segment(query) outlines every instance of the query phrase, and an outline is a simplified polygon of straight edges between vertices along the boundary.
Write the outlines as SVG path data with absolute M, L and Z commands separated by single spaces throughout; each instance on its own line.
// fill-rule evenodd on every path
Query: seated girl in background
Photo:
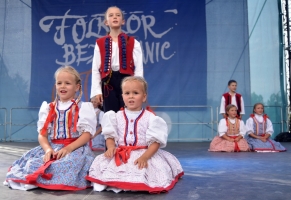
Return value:
M 168 131 L 166 122 L 161 118 L 155 115 L 151 112 L 141 107 L 147 98 L 147 83 L 142 77 L 134 76 L 130 76 L 123 79 L 121 86 L 123 99 L 126 106 L 123 110 L 117 112 L 109 111 L 104 114 L 102 121 L 102 133 L 105 137 L 107 149 L 105 153 L 97 156 L 91 166 L 87 179 L 93 182 L 94 191 L 111 190 L 117 193 L 123 190 L 138 191 L 147 191 L 151 193 L 156 193 L 165 192 L 173 188 L 178 179 L 184 174 L 180 163 L 175 156 L 165 151 L 160 149 L 166 146 L 167 142 Z
M 261 103 L 256 103 L 253 108 L 253 115 L 252 113 L 250 117 L 246 122 L 246 130 L 247 136 L 246 138 L 250 148 L 252 151 L 263 152 L 275 152 L 286 151 L 285 147 L 283 147 L 280 143 L 275 141 L 270 138 L 274 131 L 273 128 L 272 123 L 268 118 L 268 117 L 264 112 L 264 105 Z
M 14 162 L 10 168 L 6 176 L 6 181 L 3 183 L 13 189 L 26 190 L 32 189 L 37 187 L 56 190 L 81 190 L 90 187 L 90 182 L 85 179 L 91 164 L 95 157 L 87 144 L 94 133 L 96 129 L 96 117 L 92 103 L 80 101 L 82 95 L 80 74 L 72 67 L 68 66 L 64 66 L 59 68 L 55 73 L 56 98 L 54 102 L 48 104 L 45 100 L 41 106 L 39 113 L 39 119 L 37 125 L 37 129 L 39 133 L 38 138 L 40 145 L 30 150 L 19 159 Z M 75 99 L 77 92 L 80 95 Z
M 230 152 L 249 151 L 249 148 L 246 140 L 243 138 L 245 134 L 245 129 L 244 122 L 238 118 L 237 117 L 237 107 L 231 104 L 226 107 L 226 112 L 227 118 L 224 118 L 220 120 L 218 128 L 218 132 L 219 136 L 214 137 L 214 138 L 210 144 L 210 148 L 209 151 L 216 151 Z

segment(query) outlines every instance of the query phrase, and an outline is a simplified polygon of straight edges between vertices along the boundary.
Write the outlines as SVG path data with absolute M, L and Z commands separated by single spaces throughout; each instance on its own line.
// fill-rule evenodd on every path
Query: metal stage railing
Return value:
M 284 125 L 286 122 L 286 120 L 284 120 L 283 113 L 283 107 L 281 106 L 264 106 L 264 108 L 265 110 L 269 108 L 278 108 L 280 111 L 280 121 L 275 121 L 271 120 L 273 125 L 275 124 L 279 124 L 281 128 L 280 127 L 280 132 L 283 132 L 284 130 Z M 217 107 L 216 110 L 216 118 L 217 126 L 218 128 L 219 118 L 219 107 Z M 248 108 L 252 109 L 254 107 L 252 106 L 245 106 L 245 109 L 249 109 Z M 285 108 L 288 109 L 288 108 L 289 107 Z M 251 113 L 253 112 L 248 112 Z M 286 113 L 288 113 L 287 111 Z M 247 117 L 248 119 L 248 116 Z
M 213 114 L 213 110 L 212 106 L 201 105 L 197 106 L 199 105 L 195 106 L 149 106 L 154 109 L 157 108 L 177 109 L 195 109 L 199 108 L 210 109 L 210 121 L 200 122 L 170 122 L 172 123 L 167 122 L 167 124 L 174 125 L 210 125 L 211 127 L 212 134 L 212 138 L 214 135 L 213 133 L 214 129 Z M 178 138 L 176 139 L 168 139 L 168 141 L 174 140 L 175 141 L 185 141 L 202 140 L 207 140 L 207 138 Z
M 13 111 L 16 110 L 27 110 L 38 109 L 39 111 L 40 107 L 18 107 L 16 108 L 11 108 L 10 111 L 10 121 L 9 125 L 10 123 L 9 137 L 9 141 L 13 141 L 11 140 L 12 132 L 12 126 L 26 126 L 24 127 L 31 126 L 35 126 L 38 124 L 34 123 L 14 123 L 13 118 L 14 114 L 13 116 Z M 35 118 L 38 119 L 37 115 Z
M 2 141 L 6 142 L 7 128 L 7 109 L 5 108 L 0 108 L 1 113 L 3 110 L 4 114 L 4 119 L 2 123 L 0 120 L 0 126 L 4 126 L 4 132 L 3 133 L 4 137 L 2 138 L 0 138 L 0 141 Z
M 183 120 L 174 121 L 170 121 L 172 122 L 167 121 L 168 125 L 176 125 L 180 126 L 189 125 L 199 126 L 200 125 L 204 125 L 211 129 L 211 133 L 212 139 L 217 133 L 218 126 L 220 118 L 219 116 L 219 107 L 216 107 L 216 119 L 214 119 L 214 114 L 212 106 L 151 106 L 152 109 L 158 112 L 182 112 L 181 110 L 189 112 L 192 109 L 191 113 L 196 111 L 192 110 L 198 109 L 207 109 L 209 114 L 209 115 L 205 114 L 205 118 L 210 120 L 203 121 L 199 121 L 181 122 Z M 7 108 L 0 108 L 0 113 L 2 110 L 4 118 L 3 122 L 0 121 L 0 126 L 4 126 L 4 131 L 3 138 L 0 137 L 0 141 L 7 142 L 7 132 L 9 132 L 8 136 L 10 137 L 8 141 L 12 141 L 12 133 L 13 127 L 18 126 L 26 127 L 29 126 L 37 126 L 37 122 L 31 123 L 22 123 L 16 122 L 15 117 L 19 114 L 20 110 L 32 110 L 39 109 L 39 107 L 20 107 L 16 108 L 10 108 L 10 118 L 7 122 Z M 289 107 L 273 106 L 265 106 L 265 109 L 272 108 L 279 109 L 280 115 L 280 121 L 272 121 L 273 124 L 278 124 L 280 127 L 280 131 L 284 133 L 284 124 L 285 126 L 285 131 L 289 126 L 289 120 L 288 115 Z M 206 138 L 178 138 L 176 139 L 168 139 L 168 141 L 174 140 L 177 141 L 193 141 L 210 140 Z M 35 119 L 38 119 L 37 113 L 36 111 L 35 116 L 31 116 Z M 252 109 L 253 106 L 245 106 L 246 109 Z M 283 114 L 283 108 L 286 113 L 285 118 Z M 165 109 L 167 111 L 161 111 Z M 8 129 L 9 126 L 9 131 Z

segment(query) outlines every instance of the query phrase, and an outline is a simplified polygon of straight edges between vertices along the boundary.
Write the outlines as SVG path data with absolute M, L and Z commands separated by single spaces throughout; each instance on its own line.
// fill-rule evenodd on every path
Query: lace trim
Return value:
M 154 141 L 148 141 L 147 144 L 148 147 L 155 142 L 161 144 L 160 141 L 156 141 L 158 140 Z
M 93 128 L 89 125 L 85 124 L 79 124 L 79 127 L 78 125 L 77 130 L 80 134 L 80 135 L 84 132 L 88 132 L 93 135 L 95 132 L 95 128 Z

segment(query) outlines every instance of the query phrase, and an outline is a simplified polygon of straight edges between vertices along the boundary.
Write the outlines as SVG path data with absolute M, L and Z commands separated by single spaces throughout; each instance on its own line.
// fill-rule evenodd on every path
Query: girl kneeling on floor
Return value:
M 209 151 L 222 152 L 220 151 L 227 152 L 232 152 L 249 151 L 249 148 L 246 140 L 243 138 L 245 134 L 245 129 L 244 122 L 238 118 L 237 117 L 237 107 L 231 104 L 226 107 L 226 118 L 221 119 L 219 123 L 218 129 L 218 133 L 219 135 L 215 137 L 214 138 L 210 144 L 210 148 Z
M 274 141 L 271 137 L 274 131 L 273 129 L 272 122 L 271 122 L 266 114 L 264 114 L 264 105 L 261 103 L 256 103 L 254 106 L 253 111 L 253 115 L 252 113 L 250 117 L 246 122 L 246 131 L 247 135 L 246 139 L 249 144 L 251 151 L 264 152 L 277 152 L 286 151 L 285 147 L 284 147 L 278 142 Z

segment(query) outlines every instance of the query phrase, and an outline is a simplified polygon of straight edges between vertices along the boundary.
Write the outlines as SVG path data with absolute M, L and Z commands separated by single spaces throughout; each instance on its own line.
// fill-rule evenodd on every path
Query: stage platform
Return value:
M 150 194 L 143 192 L 123 192 L 116 194 L 112 192 L 94 192 L 91 188 L 80 191 L 58 191 L 39 189 L 27 191 L 12 190 L 2 184 L 0 187 L 0 200 L 31 200 L 53 199 L 62 200 L 89 200 L 93 199 L 104 200 L 111 199 L 124 200 L 128 200 L 132 199 L 137 200 L 182 200 L 186 199 L 203 200 L 247 200 L 251 199 L 266 200 L 286 200 L 291 199 L 291 143 L 281 143 L 287 148 L 287 152 L 277 153 L 262 153 L 246 152 L 236 153 L 208 152 L 209 142 L 197 142 L 193 143 L 169 143 L 165 149 L 175 155 L 182 164 L 185 174 L 178 182 L 174 188 L 167 193 L 157 194 Z M 1 158 L 0 165 L 0 181 L 4 181 L 7 170 L 12 163 L 28 150 L 38 145 L 38 143 L 30 143 L 2 142 L 0 145 L 0 154 Z M 97 155 L 103 152 L 95 152 Z

